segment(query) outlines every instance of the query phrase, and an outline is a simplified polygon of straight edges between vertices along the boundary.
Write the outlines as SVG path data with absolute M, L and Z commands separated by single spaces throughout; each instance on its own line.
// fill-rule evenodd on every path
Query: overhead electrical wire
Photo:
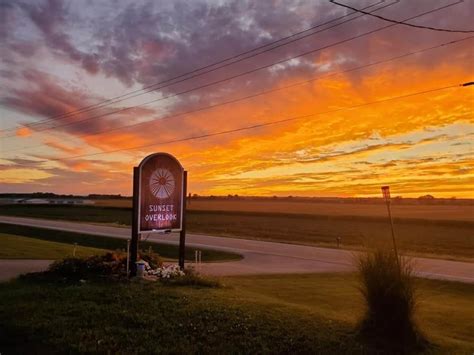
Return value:
M 42 124 L 48 121 L 64 118 L 91 111 L 132 98 L 149 93 L 153 91 L 183 82 L 245 60 L 292 43 L 324 31 L 333 27 L 317 31 L 264 50 L 257 53 L 252 53 L 254 52 L 303 34 L 355 14 L 358 12 L 353 12 L 327 21 L 297 32 L 279 39 L 240 53 L 212 63 L 168 79 L 144 87 L 103 101 L 102 102 L 87 106 L 39 121 L 22 125 L 25 127 L 30 127 Z M 398 3 L 401 0 L 395 0 L 373 11 L 378 11 Z M 385 0 L 381 0 L 373 4 L 367 6 L 363 8 L 365 10 L 385 2 Z M 337 24 L 338 26 L 366 15 L 361 14 L 353 18 Z M 12 127 L 3 131 L 18 129 L 18 127 Z M 224 64 L 216 68 L 211 68 L 220 64 Z M 210 69 L 198 74 L 197 73 L 206 69 Z M 251 54 L 243 58 L 238 58 L 248 54 Z M 195 75 L 186 78 L 185 77 L 191 74 Z M 231 60 L 235 60 L 230 63 L 225 63 Z M 177 81 L 174 80 L 181 79 Z
M 399 24 L 415 28 L 426 29 L 434 31 L 454 33 L 474 33 L 474 30 L 459 30 L 447 29 L 415 24 L 404 22 L 406 21 L 399 21 L 387 18 L 383 16 L 377 15 L 373 13 L 365 11 L 364 9 L 358 9 L 352 6 L 345 4 L 339 2 L 334 0 L 329 0 L 330 2 L 342 7 L 367 15 L 389 22 L 396 24 Z
M 144 126 L 169 119 L 187 115 L 238 102 L 264 95 L 284 90 L 316 81 L 322 79 L 355 71 L 394 61 L 414 55 L 423 53 L 432 50 L 456 44 L 474 38 L 474 35 L 460 39 L 442 43 L 434 46 L 424 48 L 385 59 L 383 59 L 362 65 L 331 73 L 314 77 L 306 80 L 297 82 L 292 84 L 264 91 L 238 98 L 211 105 L 205 106 L 192 110 L 169 115 L 142 122 L 134 123 L 112 128 L 103 129 L 89 134 L 76 135 L 75 138 L 83 138 L 90 137 L 119 130 L 127 129 L 133 127 Z M 44 144 L 37 145 L 4 151 L 4 153 L 32 149 L 43 146 Z
M 286 59 L 245 72 L 229 77 L 183 91 L 139 104 L 119 109 L 101 114 L 77 121 L 68 122 L 50 127 L 46 127 L 42 129 L 35 129 L 35 132 L 40 132 L 56 128 L 79 124 L 94 119 L 104 117 L 118 113 L 124 112 L 135 108 L 144 106 L 164 100 L 176 97 L 190 92 L 222 83 L 260 70 L 266 68 L 283 63 L 295 58 L 294 56 Z M 301 39 L 333 28 L 354 20 L 365 15 L 359 15 L 359 16 L 337 24 L 306 36 L 278 46 L 285 45 Z M 174 83 L 170 84 L 171 85 L 194 78 L 195 76 L 186 78 Z M 390 6 L 398 2 L 398 0 L 378 9 L 377 10 Z M 152 90 L 129 97 L 127 99 L 145 94 L 153 90 Z M 263 52 L 258 53 L 252 56 L 258 55 L 270 50 L 277 48 L 276 46 Z M 13 133 L 12 135 L 4 136 L 0 138 L 16 137 Z M 211 72 L 215 69 L 199 74 L 197 76 Z M 224 65 L 226 66 L 236 63 L 234 62 Z M 18 127 L 10 129 L 13 130 L 19 129 Z M 220 69 L 225 66 L 222 66 L 214 70 Z M 31 125 L 26 127 L 31 128 Z M 329 48 L 331 46 L 323 48 Z M 166 85 L 162 87 L 169 86 Z M 246 59 L 251 58 L 247 57 Z
M 30 164 L 17 164 L 21 166 L 28 166 L 31 164 L 41 164 L 52 161 L 59 161 L 89 157 L 138 149 L 153 147 L 181 142 L 201 139 L 244 131 L 270 126 L 322 115 L 334 113 L 386 102 L 435 92 L 445 90 L 467 86 L 468 83 L 463 83 L 434 88 L 388 98 L 372 101 L 322 112 L 318 112 L 305 115 L 298 116 L 251 125 L 241 127 L 237 128 L 182 138 L 160 142 L 123 148 L 112 150 L 66 157 L 60 158 L 52 158 L 47 160 L 31 162 Z
M 94 153 L 60 158 L 53 158 L 43 161 L 34 162 L 36 164 L 41 164 L 50 161 L 59 161 L 69 159 L 76 159 L 80 158 L 112 153 L 137 149 L 166 144 L 206 138 L 226 134 L 268 126 L 315 116 L 325 114 L 332 113 L 343 110 L 347 110 L 369 105 L 412 96 L 430 93 L 431 92 L 453 88 L 459 86 L 470 86 L 473 82 L 467 82 L 462 84 L 447 86 L 399 96 L 376 101 L 369 102 L 362 104 L 338 109 L 324 112 L 309 114 L 311 115 L 300 116 L 279 120 L 267 122 L 250 126 L 241 127 L 235 129 L 205 134 L 204 135 L 187 137 L 175 140 L 144 145 Z M 433 9 L 425 13 L 417 15 L 403 21 L 407 21 L 411 19 L 425 15 L 425 14 L 434 12 L 450 6 L 456 5 L 458 3 L 453 3 L 439 8 Z M 373 31 L 378 31 L 398 24 L 392 24 Z
M 56 128 L 60 128 L 72 125 L 80 124 L 91 120 L 127 111 L 139 107 L 145 106 L 156 102 L 175 97 L 225 82 L 249 74 L 277 65 L 326 49 L 361 38 L 397 25 L 398 24 L 390 24 L 343 40 L 331 44 L 316 48 L 282 60 L 261 66 L 235 75 L 189 89 L 163 97 L 135 105 L 123 108 L 95 116 L 76 121 L 69 122 L 40 130 L 36 130 L 35 132 L 40 132 Z M 438 7 L 417 15 L 408 18 L 403 21 L 407 21 L 456 5 L 463 1 L 457 1 L 457 2 Z M 10 137 L 14 137 L 13 136 L 5 136 L 2 138 Z

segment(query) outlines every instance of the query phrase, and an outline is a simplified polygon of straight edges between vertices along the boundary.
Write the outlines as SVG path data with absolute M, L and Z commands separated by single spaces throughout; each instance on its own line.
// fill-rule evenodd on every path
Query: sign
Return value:
M 133 167 L 133 200 L 131 234 L 129 253 L 129 264 L 130 276 L 136 276 L 140 233 L 163 232 L 179 231 L 179 265 L 182 271 L 185 265 L 186 211 L 187 173 L 176 158 L 166 153 L 156 153 L 148 156 L 142 160 L 138 167 Z
M 184 170 L 178 160 L 171 155 L 166 153 L 155 153 L 144 158 L 138 167 L 139 173 L 138 214 L 138 224 L 139 228 L 138 233 L 150 232 L 181 231 L 183 227 L 184 203 Z

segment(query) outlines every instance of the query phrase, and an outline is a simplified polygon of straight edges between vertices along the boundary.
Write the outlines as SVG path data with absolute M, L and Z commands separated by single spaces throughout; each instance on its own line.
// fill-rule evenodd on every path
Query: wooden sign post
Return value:
M 129 259 L 130 263 L 129 267 L 131 276 L 136 276 L 137 269 L 136 265 L 138 254 L 138 243 L 139 239 L 138 226 L 138 206 L 139 184 L 139 168 L 134 166 L 133 171 L 133 194 L 132 209 L 131 232 L 130 255 Z
M 183 206 L 182 227 L 180 233 L 179 256 L 179 267 L 183 270 L 184 270 L 185 258 L 185 249 L 186 227 L 186 205 L 187 183 L 187 171 L 184 171 L 183 178 Z
M 142 160 L 138 167 L 134 167 L 133 174 L 133 200 L 130 254 L 130 276 L 136 276 L 136 264 L 138 256 L 138 245 L 141 233 L 163 233 L 180 232 L 179 263 L 180 268 L 184 270 L 184 259 L 186 231 L 185 225 L 187 179 L 187 173 L 176 158 L 166 153 L 156 153 L 148 156 Z

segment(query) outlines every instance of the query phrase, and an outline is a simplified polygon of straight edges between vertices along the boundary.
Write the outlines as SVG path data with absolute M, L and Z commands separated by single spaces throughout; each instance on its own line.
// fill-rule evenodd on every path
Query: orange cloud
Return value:
M 32 132 L 28 127 L 21 127 L 16 130 L 16 136 L 19 137 L 27 137 L 31 136 Z
M 50 140 L 49 140 L 45 142 L 46 145 L 61 151 L 65 153 L 72 154 L 79 154 L 84 151 L 83 150 L 83 149 L 79 147 L 71 147 L 67 145 L 56 141 Z
M 77 162 L 79 163 L 75 163 L 71 164 L 71 168 L 75 171 L 87 171 L 91 166 L 91 164 L 86 162 Z
M 2 172 L 0 175 L 0 182 L 7 184 L 22 184 L 46 179 L 53 176 L 51 173 L 39 169 L 29 168 L 23 168 L 13 166 L 2 170 Z
M 130 186 L 131 169 L 143 156 L 156 151 L 167 151 L 178 157 L 189 172 L 190 191 L 203 194 L 301 195 L 362 196 L 378 194 L 381 183 L 389 183 L 398 195 L 413 196 L 431 193 L 437 196 L 473 197 L 472 186 L 474 179 L 472 163 L 466 158 L 472 149 L 470 142 L 474 129 L 472 113 L 472 87 L 460 87 L 407 97 L 397 100 L 386 100 L 393 97 L 469 81 L 472 69 L 469 58 L 453 55 L 451 60 L 435 65 L 421 65 L 418 58 L 379 66 L 355 75 L 351 73 L 329 76 L 287 89 L 184 116 L 152 122 L 128 129 L 111 131 L 107 133 L 81 137 L 85 146 L 104 152 L 144 145 L 156 145 L 131 151 L 96 156 L 102 163 L 77 162 L 69 166 L 76 171 L 93 170 L 100 186 L 106 181 L 113 181 L 119 186 Z M 281 124 L 198 140 L 157 145 L 162 142 L 239 128 L 286 118 L 314 114 L 314 116 Z M 308 78 L 291 77 L 280 81 L 277 86 L 289 85 Z M 55 142 L 52 147 L 74 154 L 76 149 Z M 330 66 L 332 56 L 322 56 L 316 64 Z M 249 94 L 247 88 L 241 88 L 235 97 L 243 97 Z

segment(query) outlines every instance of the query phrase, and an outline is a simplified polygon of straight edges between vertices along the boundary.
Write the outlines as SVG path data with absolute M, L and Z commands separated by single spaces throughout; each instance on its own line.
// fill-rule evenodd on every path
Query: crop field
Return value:
M 290 201 L 287 199 L 270 199 L 262 200 L 240 199 L 192 199 L 188 201 L 188 210 L 210 211 L 248 212 L 267 213 L 300 214 L 332 216 L 347 216 L 387 218 L 387 212 L 385 204 L 381 203 L 376 204 L 372 203 L 351 203 L 345 202 L 342 198 L 339 202 L 297 201 Z M 395 218 L 406 219 L 417 219 L 441 221 L 467 221 L 474 222 L 474 202 L 471 204 L 431 204 L 427 203 L 413 204 L 408 204 L 392 203 L 392 213 Z M 106 207 L 131 207 L 131 200 L 127 199 L 115 200 L 111 199 L 109 200 L 99 200 L 95 202 L 95 206 Z
M 391 236 L 390 227 L 386 220 L 360 217 L 331 217 L 296 215 L 241 213 L 224 213 L 204 211 L 200 212 L 194 211 L 189 214 L 188 221 L 190 230 L 197 233 L 214 235 L 248 237 L 265 240 L 332 247 L 337 247 L 339 237 L 339 248 L 357 249 L 391 243 Z M 397 220 L 395 224 L 395 231 L 400 250 L 407 254 L 411 254 L 468 260 L 474 261 L 474 246 L 473 223 L 467 222 L 450 222 L 442 223 L 433 221 L 413 220 Z
M 212 210 L 201 210 L 195 209 L 192 201 L 188 215 L 187 225 L 189 232 L 221 236 L 228 236 L 332 247 L 338 247 L 352 249 L 358 249 L 391 242 L 390 227 L 386 217 L 378 216 L 370 216 L 326 214 L 297 214 L 291 207 L 287 213 L 279 212 L 256 212 L 248 211 L 252 205 L 247 206 L 247 211 Z M 474 221 L 456 218 L 448 219 L 430 219 L 395 217 L 395 231 L 400 248 L 405 254 L 474 261 Z M 46 206 L 5 205 L 0 207 L 0 215 L 6 215 L 101 223 L 111 223 L 117 225 L 130 225 L 131 208 L 100 207 L 94 206 Z M 426 206 L 433 209 L 453 206 Z M 384 210 L 385 206 L 379 204 L 378 208 Z M 466 209 L 470 206 L 455 206 Z
M 94 203 L 95 206 L 104 207 L 120 207 L 131 208 L 132 206 L 132 200 L 130 199 L 106 199 L 102 200 L 95 200 Z
M 333 216 L 378 217 L 386 219 L 387 213 L 385 204 L 370 204 L 315 202 L 265 201 L 239 200 L 195 200 L 189 205 L 189 209 L 194 210 L 219 211 L 234 211 L 297 214 L 303 214 Z M 394 217 L 404 219 L 408 218 L 433 220 L 464 221 L 470 221 L 474 222 L 474 205 L 412 205 L 392 204 L 392 212 Z

